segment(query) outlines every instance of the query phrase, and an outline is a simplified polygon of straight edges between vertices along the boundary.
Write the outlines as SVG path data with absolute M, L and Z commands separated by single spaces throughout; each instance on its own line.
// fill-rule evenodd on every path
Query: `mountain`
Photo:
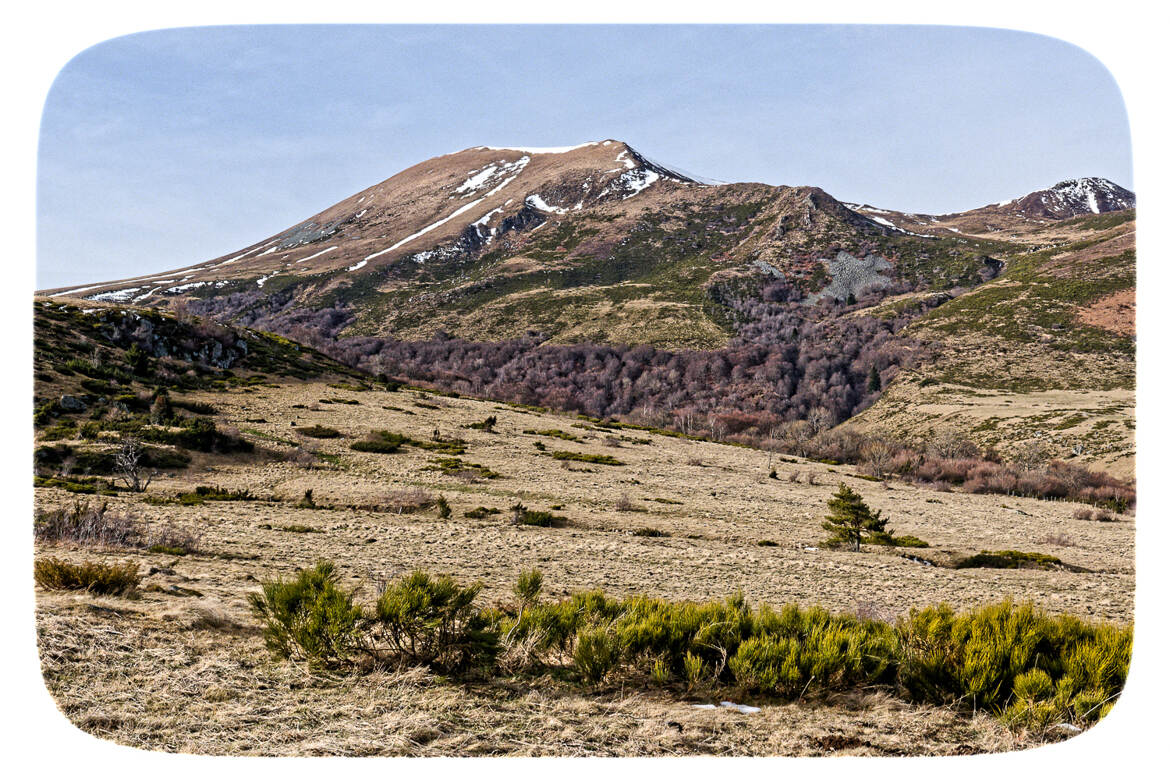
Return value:
M 1005 232 L 1014 239 L 1041 226 L 1076 217 L 1127 211 L 1136 208 L 1136 198 L 1134 193 L 1106 179 L 1090 177 L 1065 180 L 1045 189 L 964 212 L 940 215 L 914 214 L 880 209 L 867 205 L 850 205 L 855 209 L 876 219 L 888 222 L 900 228 L 935 235 L 950 233 L 1003 237 Z
M 840 201 L 816 186 L 721 183 L 686 174 L 613 139 L 554 149 L 475 147 L 420 163 L 250 246 L 188 268 L 97 285 L 46 291 L 51 297 L 166 307 L 288 336 L 370 371 L 472 393 L 626 419 L 636 414 L 658 425 L 764 440 L 780 423 L 817 416 L 905 438 L 931 439 L 941 426 L 968 430 L 980 444 L 1013 450 L 1033 444 L 1039 430 L 1049 456 L 1078 458 L 1122 472 L 1132 469 L 1134 194 L 1104 179 L 1077 179 L 973 211 L 943 215 L 912 214 Z M 1069 409 L 1053 431 L 1041 418 L 1056 409 Z M 995 396 L 995 402 L 972 403 L 972 394 Z
M 48 291 L 50 295 L 149 305 L 185 298 L 207 302 L 217 315 L 267 319 L 275 331 L 306 311 L 346 310 L 345 334 L 427 338 L 440 331 L 480 341 L 518 337 L 535 328 L 556 342 L 640 342 L 673 347 L 709 348 L 726 344 L 734 332 L 725 299 L 750 288 L 783 280 L 802 296 L 823 297 L 831 277 L 830 260 L 845 270 L 829 293 L 845 299 L 869 286 L 910 287 L 924 282 L 940 287 L 979 282 L 986 273 L 985 255 L 997 248 L 989 241 L 960 246 L 894 227 L 877 216 L 851 210 L 819 188 L 709 183 L 649 159 L 625 143 L 609 140 L 558 149 L 473 148 L 425 161 L 334 205 L 279 234 L 210 261 L 179 270 L 97 285 Z

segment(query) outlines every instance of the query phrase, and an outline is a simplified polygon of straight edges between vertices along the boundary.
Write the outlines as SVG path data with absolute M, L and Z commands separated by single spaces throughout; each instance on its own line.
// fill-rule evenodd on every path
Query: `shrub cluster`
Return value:
M 34 518 L 34 538 L 39 542 L 45 543 L 117 548 L 142 549 L 152 552 L 175 555 L 184 555 L 200 552 L 200 538 L 190 531 L 172 524 L 152 531 L 138 520 L 127 514 L 109 510 L 107 503 L 76 502 L 71 506 L 64 506 L 48 509 L 37 509 Z
M 747 695 L 787 698 L 879 685 L 910 701 L 965 705 L 995 713 L 1016 728 L 1039 728 L 1061 721 L 1091 724 L 1105 714 L 1125 683 L 1132 643 L 1132 628 L 1090 623 L 1070 616 L 1051 616 L 1030 604 L 998 603 L 958 614 L 946 604 L 912 612 L 894 624 L 790 604 L 777 610 L 765 605 L 752 608 L 741 595 L 709 602 L 673 601 L 637 595 L 614 599 L 597 590 L 577 592 L 556 602 L 539 599 L 543 579 L 538 571 L 523 572 L 513 590 L 518 600 L 513 607 L 478 608 L 474 603 L 481 585 L 462 587 L 450 579 L 417 571 L 385 587 L 371 609 L 355 606 L 352 594 L 340 588 L 333 565 L 323 561 L 291 582 L 269 582 L 251 599 L 271 648 L 282 657 L 302 657 L 318 665 L 351 666 L 365 659 L 396 665 L 421 664 L 447 672 L 540 674 L 561 669 L 587 684 L 615 683 L 709 690 L 728 688 Z
M 141 580 L 137 565 L 129 563 L 118 565 L 90 562 L 79 564 L 73 564 L 54 558 L 42 558 L 34 562 L 34 579 L 39 586 L 46 590 L 83 590 L 100 595 L 126 595 L 135 590 Z

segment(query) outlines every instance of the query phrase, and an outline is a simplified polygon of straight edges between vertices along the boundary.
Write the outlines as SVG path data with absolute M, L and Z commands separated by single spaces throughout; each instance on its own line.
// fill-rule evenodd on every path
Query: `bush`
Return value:
M 947 605 L 912 611 L 909 617 L 899 622 L 897 629 L 902 653 L 899 682 L 909 700 L 944 703 L 966 700 L 970 706 L 1002 713 L 1010 725 L 1026 727 L 1046 718 L 1035 706 L 1043 700 L 1051 714 L 1072 722 L 1093 722 L 1104 713 L 1100 704 L 1117 696 L 1125 682 L 1132 646 L 1132 629 L 1085 623 L 1072 617 L 1052 617 L 1030 604 L 1017 605 L 1007 601 L 956 615 Z
M 558 527 L 567 524 L 567 518 L 553 514 L 548 511 L 529 510 L 521 504 L 518 503 L 511 508 L 513 515 L 513 522 L 520 525 L 544 527 Z
M 438 511 L 438 517 L 441 519 L 448 519 L 451 515 L 451 508 L 444 496 L 439 495 L 436 501 L 436 507 Z
M 383 430 L 370 432 L 365 438 L 349 445 L 352 450 L 363 452 L 384 453 L 397 453 L 403 445 L 410 442 L 409 438 L 397 433 Z
M 579 453 L 567 451 L 555 451 L 550 454 L 554 459 L 562 461 L 574 461 L 599 464 L 603 465 L 622 466 L 624 463 L 609 455 L 603 455 L 583 453 Z
M 487 432 L 494 432 L 495 425 L 497 424 L 497 418 L 493 415 L 479 422 L 468 424 L 465 428 L 481 430 Z
M 1046 568 L 1050 569 L 1059 567 L 1063 564 L 1059 559 L 1053 556 L 1036 552 L 1023 552 L 1015 550 L 1005 550 L 994 552 L 983 551 L 977 554 L 961 558 L 955 562 L 955 568 Z
M 375 606 L 372 628 L 374 645 L 378 653 L 400 664 L 425 665 L 447 672 L 463 671 L 490 665 L 498 650 L 498 639 L 484 613 L 474 607 L 474 602 L 483 586 L 479 583 L 461 588 L 447 575 L 434 578 L 422 571 L 416 571 L 383 590 Z
M 521 571 L 516 584 L 513 587 L 513 592 L 521 605 L 529 605 L 537 602 L 543 583 L 543 574 L 536 568 L 529 570 Z
M 490 515 L 501 514 L 501 510 L 494 508 L 480 506 L 464 512 L 464 517 L 474 519 L 482 519 Z
M 37 559 L 34 564 L 34 577 L 37 584 L 45 590 L 85 590 L 91 593 L 103 595 L 126 595 L 134 591 L 141 580 L 136 564 L 111 565 L 91 562 L 80 564 L 73 564 L 53 558 Z
M 352 663 L 361 646 L 361 610 L 353 604 L 351 594 L 338 587 L 339 577 L 332 562 L 321 561 L 313 568 L 300 571 L 295 579 L 289 582 L 279 580 L 263 584 L 261 593 L 249 593 L 249 601 L 255 615 L 262 621 L 265 641 L 271 651 L 281 658 L 302 658 L 315 665 L 336 666 Z
M 573 666 L 584 681 L 588 683 L 599 683 L 616 666 L 619 657 L 617 643 L 606 629 L 594 628 L 581 630 L 576 636 L 573 657 Z
M 109 511 L 107 503 L 93 503 L 76 501 L 71 507 L 59 507 L 47 510 L 37 509 L 34 518 L 34 537 L 38 542 L 67 543 L 104 547 L 131 547 L 139 545 L 142 535 L 142 528 L 136 520 L 125 514 Z
M 320 439 L 327 439 L 340 438 L 341 434 L 337 429 L 318 425 L 311 425 L 313 426 L 298 427 L 296 432 L 308 437 Z

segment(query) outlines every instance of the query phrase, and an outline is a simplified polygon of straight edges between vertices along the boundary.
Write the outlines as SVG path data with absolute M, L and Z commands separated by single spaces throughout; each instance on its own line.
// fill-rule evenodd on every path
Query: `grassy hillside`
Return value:
M 1000 278 L 938 305 L 907 327 L 905 333 L 932 343 L 934 355 L 887 389 L 882 399 L 856 421 L 863 427 L 913 438 L 927 438 L 950 426 L 969 432 L 979 442 L 1015 454 L 1026 448 L 1132 476 L 1134 444 L 1135 337 L 1132 304 L 1137 275 L 1133 237 L 1133 211 L 1068 220 L 1045 234 L 1046 243 L 1012 254 Z M 887 307 L 913 303 L 890 302 Z

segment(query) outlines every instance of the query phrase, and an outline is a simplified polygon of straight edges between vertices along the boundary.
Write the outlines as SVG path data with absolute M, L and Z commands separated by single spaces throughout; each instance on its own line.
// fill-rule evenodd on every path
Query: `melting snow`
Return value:
M 260 250 L 264 246 L 268 246 L 265 244 L 226 260 L 211 267 L 219 267 L 233 263 L 240 259 Z M 275 246 L 274 248 L 268 251 L 275 251 Z M 268 255 L 268 252 L 263 253 Z M 269 242 L 270 244 L 276 242 Z
M 455 190 L 455 194 L 462 194 L 465 198 L 478 191 L 495 178 L 508 176 L 487 194 L 492 195 L 498 192 L 518 176 L 532 159 L 527 155 L 511 163 L 504 160 L 489 165 L 480 171 L 476 172 Z
M 567 209 L 551 206 L 545 202 L 539 194 L 535 194 L 527 197 L 525 202 L 538 210 L 548 213 L 565 214 Z
M 368 258 L 360 261 L 346 268 L 347 271 L 353 271 L 358 270 L 366 266 L 368 262 Z
M 662 177 L 656 172 L 648 169 L 636 169 L 627 171 L 613 181 L 602 193 L 625 190 L 628 194 L 623 195 L 623 200 L 634 196 L 647 188 Z
M 875 216 L 871 216 L 870 219 L 878 223 L 891 228 L 897 229 L 896 225 L 888 220 L 881 217 Z
M 267 281 L 276 276 L 278 272 L 275 271 L 270 274 L 262 277 L 256 280 L 257 286 L 262 288 Z
M 392 251 L 435 229 L 479 204 L 485 198 L 480 198 L 461 207 L 446 217 L 425 227 L 421 230 L 401 240 L 389 247 L 369 255 L 360 263 L 347 270 L 354 270 L 361 267 L 369 260 Z
M 125 302 L 130 299 L 136 293 L 143 289 L 143 287 L 135 287 L 112 291 L 88 296 L 88 300 L 101 301 Z
M 627 170 L 631 170 L 636 167 L 636 163 L 628 157 L 628 150 L 624 150 L 617 156 L 616 161 L 624 164 Z
M 315 258 L 323 255 L 338 248 L 337 246 L 332 246 L 316 253 L 310 256 L 303 258 L 294 262 L 301 263 Z
M 179 285 L 167 288 L 165 292 L 170 293 L 183 292 L 190 289 L 194 289 L 211 284 L 209 281 L 201 281 L 199 282 L 193 282 Z
M 481 186 L 498 171 L 497 165 L 492 164 L 468 178 L 463 184 L 456 188 L 455 192 L 460 193 L 477 190 Z
M 502 211 L 502 207 L 490 211 L 478 220 L 472 223 L 473 226 L 486 226 L 493 215 Z

